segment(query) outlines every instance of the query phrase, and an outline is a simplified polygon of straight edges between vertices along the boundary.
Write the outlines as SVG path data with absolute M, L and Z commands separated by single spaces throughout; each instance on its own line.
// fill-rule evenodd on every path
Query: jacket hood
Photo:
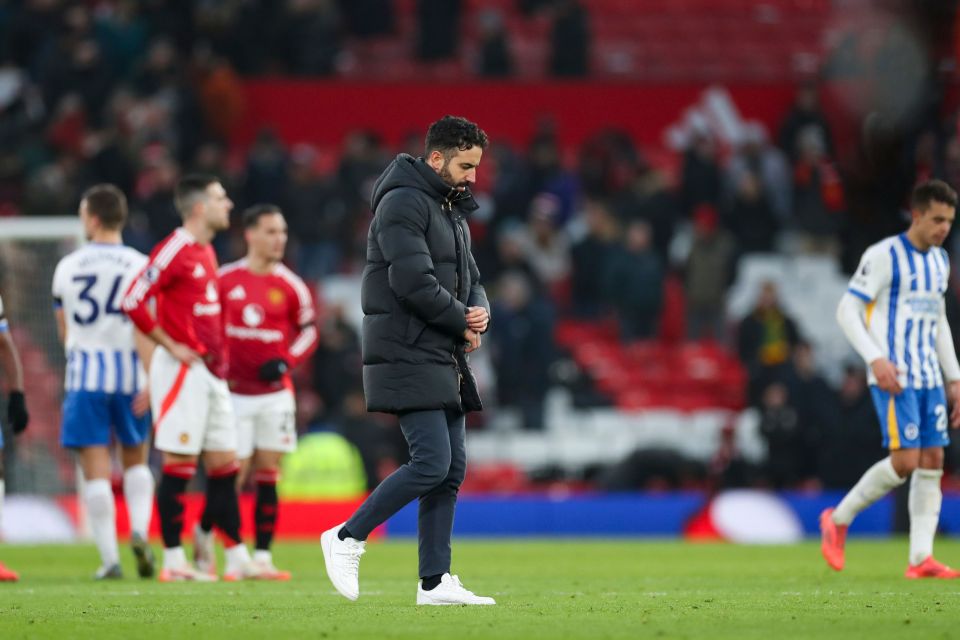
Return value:
M 414 188 L 422 191 L 442 205 L 447 203 L 458 208 L 463 214 L 476 210 L 478 207 L 469 188 L 462 192 L 446 184 L 435 171 L 420 158 L 416 158 L 402 152 L 390 163 L 374 184 L 371 199 L 371 208 L 375 215 L 378 206 L 384 196 L 392 190 L 399 188 Z

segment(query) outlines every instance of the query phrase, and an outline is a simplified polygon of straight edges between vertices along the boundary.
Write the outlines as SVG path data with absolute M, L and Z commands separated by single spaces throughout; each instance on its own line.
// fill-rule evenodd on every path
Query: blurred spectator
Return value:
M 834 489 L 850 489 L 868 468 L 886 455 L 886 450 L 882 447 L 879 426 L 863 368 L 858 367 L 847 367 L 840 385 L 838 418 L 823 438 L 820 455 L 820 477 L 824 487 Z
M 154 145 L 144 149 L 140 159 L 141 169 L 136 178 L 131 207 L 131 218 L 142 216 L 146 219 L 152 243 L 172 232 L 183 222 L 174 207 L 173 196 L 179 173 L 179 168 L 175 161 L 170 157 L 169 150 L 161 145 Z
M 843 221 L 844 196 L 838 171 L 826 154 L 826 148 L 818 129 L 805 129 L 799 138 L 798 147 L 799 157 L 794 167 L 794 195 L 796 223 L 802 234 L 805 251 L 837 256 L 840 252 L 839 234 Z
M 741 361 L 747 369 L 753 389 L 757 389 L 768 380 L 776 376 L 782 376 L 792 354 L 793 349 L 799 341 L 799 334 L 795 323 L 780 306 L 776 285 L 771 282 L 766 282 L 761 285 L 754 309 L 738 325 L 738 351 Z M 750 394 L 755 402 L 758 396 L 755 392 Z
M 727 191 L 735 196 L 746 175 L 756 176 L 759 181 L 762 198 L 770 208 L 780 223 L 786 222 L 789 218 L 792 210 L 791 199 L 789 162 L 783 152 L 770 144 L 765 127 L 759 123 L 748 123 L 744 128 L 742 142 L 736 154 L 730 159 L 727 171 Z
M 287 150 L 272 129 L 262 129 L 258 134 L 248 156 L 246 172 L 246 200 L 251 203 L 275 203 L 282 202 L 288 183 L 289 160 Z
M 662 448 L 652 448 L 633 451 L 622 461 L 602 470 L 597 480 L 598 487 L 603 491 L 620 492 L 644 490 L 648 491 L 693 490 L 701 486 L 707 474 L 703 463 L 689 458 L 674 450 Z
M 349 214 L 353 215 L 360 211 L 365 213 L 369 212 L 370 193 L 373 181 L 379 176 L 387 162 L 386 154 L 382 150 L 380 136 L 370 131 L 360 130 L 349 132 L 346 136 L 337 173 L 337 182 Z
M 484 279 L 491 281 L 498 279 L 504 274 L 513 272 L 522 274 L 536 291 L 541 291 L 545 288 L 531 262 L 527 249 L 530 242 L 529 234 L 526 228 L 518 222 L 511 220 L 504 223 L 498 231 L 496 241 L 496 253 L 493 268 L 483 274 Z
M 396 18 L 393 4 L 393 0 L 339 0 L 338 5 L 341 13 L 351 34 L 360 38 L 370 38 L 388 35 L 394 33 L 396 26 Z
M 586 236 L 574 245 L 571 250 L 572 264 L 572 276 L 571 285 L 574 308 L 574 314 L 583 318 L 595 318 L 603 314 L 609 307 L 608 300 L 602 288 L 603 282 L 611 267 L 614 254 L 616 250 L 619 227 L 607 204 L 598 200 L 590 200 L 585 203 L 584 216 L 587 230 Z
M 176 84 L 178 77 L 177 67 L 179 63 L 177 54 L 173 41 L 164 38 L 160 38 L 151 42 L 146 54 L 146 58 L 142 60 L 140 65 L 134 68 L 132 85 L 140 96 L 152 96 Z
M 554 15 L 550 38 L 551 45 L 550 64 L 550 72 L 554 77 L 585 77 L 589 71 L 590 49 L 590 36 L 587 9 L 577 0 L 556 0 L 553 10 Z
M 517 0 L 517 6 L 521 13 L 527 16 L 530 16 L 545 8 L 548 8 L 557 3 L 557 0 Z
M 621 340 L 626 341 L 653 338 L 657 330 L 657 322 L 663 302 L 663 289 L 664 269 L 660 258 L 652 247 L 652 231 L 648 223 L 639 220 L 631 222 L 627 228 L 624 246 L 617 251 L 611 261 L 604 287 L 618 315 Z
M 734 239 L 730 233 L 719 227 L 719 219 L 716 210 L 711 205 L 701 204 L 693 215 L 693 240 L 686 266 L 685 275 L 688 337 L 695 340 L 704 339 L 724 340 L 725 332 L 725 312 L 726 292 L 732 279 L 736 251 Z
M 479 61 L 477 72 L 479 76 L 491 78 L 506 77 L 513 74 L 514 66 L 513 56 L 508 38 L 508 33 L 504 25 L 502 14 L 494 10 L 486 10 L 481 13 L 479 18 L 480 46 Z
M 549 370 L 555 356 L 553 333 L 553 311 L 548 302 L 538 295 L 527 278 L 520 272 L 508 272 L 501 277 L 497 284 L 491 317 L 496 319 L 491 325 L 490 337 L 494 348 L 493 359 L 497 369 L 497 397 L 501 406 L 518 409 L 521 413 L 523 428 L 529 430 L 542 430 L 544 426 L 544 399 L 550 384 Z
M 150 25 L 141 17 L 138 3 L 133 0 L 120 0 L 112 4 L 100 7 L 96 13 L 94 28 L 97 39 L 106 57 L 111 60 L 115 67 L 115 71 L 118 77 L 127 77 L 133 69 L 133 64 L 146 50 Z
M 779 221 L 769 204 L 763 192 L 759 178 L 753 172 L 746 172 L 741 175 L 730 207 L 725 217 L 725 225 L 734 233 L 741 253 L 766 252 L 773 252 L 775 239 L 780 226 Z
M 539 130 L 531 142 L 526 159 L 525 182 L 522 186 L 522 200 L 518 205 L 526 208 L 535 196 L 542 193 L 550 193 L 558 198 L 559 208 L 555 222 L 559 226 L 564 226 L 571 216 L 579 193 L 579 184 L 576 176 L 563 166 L 561 152 L 553 121 L 545 120 L 538 123 Z
M 834 155 L 834 144 L 830 126 L 820 107 L 818 86 L 813 82 L 807 82 L 798 88 L 795 100 L 790 110 L 783 120 L 779 131 L 778 142 L 780 147 L 787 155 L 790 161 L 794 162 L 799 159 L 799 139 L 805 130 L 812 128 L 819 131 L 829 155 Z
M 320 343 L 313 359 L 313 384 L 323 403 L 322 412 L 325 417 L 334 419 L 343 415 L 345 399 L 350 392 L 361 387 L 361 362 L 359 337 L 356 331 L 346 318 L 344 309 L 340 306 L 333 306 L 328 311 L 320 329 Z
M 652 235 L 652 247 L 665 264 L 668 250 L 673 234 L 678 205 L 663 173 L 641 160 L 632 170 L 624 188 L 615 196 L 613 206 L 618 216 L 625 226 L 634 221 L 643 221 L 649 225 Z
M 570 272 L 570 246 L 566 235 L 556 227 L 561 205 L 558 198 L 551 194 L 544 193 L 535 197 L 531 204 L 526 227 L 519 237 L 521 244 L 521 250 L 529 263 L 539 283 L 543 284 L 548 290 L 553 291 L 568 279 Z
M 341 44 L 341 20 L 334 0 L 287 0 L 287 9 L 283 14 L 273 39 L 273 49 L 279 57 L 288 73 L 311 76 L 328 76 L 334 73 Z
M 684 152 L 681 172 L 680 195 L 680 206 L 684 214 L 690 216 L 700 204 L 707 204 L 717 207 L 720 202 L 722 183 L 715 139 L 706 131 L 701 131 L 694 135 L 689 147 Z
M 208 51 L 201 49 L 194 58 L 194 65 L 196 72 L 197 92 L 205 119 L 207 131 L 222 141 L 227 141 L 242 118 L 245 106 L 245 95 L 242 80 L 226 59 L 212 55 Z
M 837 394 L 817 369 L 813 346 L 809 343 L 800 339 L 794 347 L 792 357 L 792 366 L 785 379 L 789 389 L 790 396 L 798 410 L 801 421 L 809 432 L 821 439 L 825 438 L 834 428 L 838 418 L 839 407 Z
M 417 0 L 417 13 L 418 27 L 416 52 L 419 59 L 423 61 L 433 61 L 449 59 L 455 56 L 461 39 L 460 24 L 462 5 L 462 0 Z
M 817 441 L 816 436 L 801 420 L 795 403 L 791 398 L 787 386 L 781 382 L 772 382 L 762 390 L 760 409 L 761 413 L 759 431 L 767 446 L 766 476 L 775 489 L 791 488 L 814 477 L 815 470 Z
M 307 145 L 298 145 L 293 148 L 289 182 L 284 194 L 283 207 L 290 229 L 292 255 L 298 266 L 298 273 L 308 281 L 316 281 L 337 271 L 349 242 L 348 234 L 351 227 L 343 200 L 338 197 L 333 186 L 319 176 L 316 168 L 317 152 Z

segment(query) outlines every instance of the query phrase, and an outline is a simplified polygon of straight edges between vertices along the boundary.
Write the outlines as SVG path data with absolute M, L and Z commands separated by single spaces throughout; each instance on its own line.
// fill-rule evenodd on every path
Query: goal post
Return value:
M 7 424 L 3 424 L 5 447 L 4 455 L 7 488 L 10 493 L 56 496 L 71 494 L 76 490 L 77 475 L 73 457 L 59 446 L 59 438 L 65 357 L 57 335 L 51 292 L 53 273 L 60 259 L 83 244 L 85 240 L 81 221 L 76 216 L 34 217 L 0 218 L 0 291 L 13 338 L 20 353 L 24 372 L 24 384 L 31 421 L 28 430 L 14 439 Z M 4 392 L 0 410 L 0 423 L 6 423 L 6 396 Z M 2 381 L 0 387 L 6 389 L 6 381 Z

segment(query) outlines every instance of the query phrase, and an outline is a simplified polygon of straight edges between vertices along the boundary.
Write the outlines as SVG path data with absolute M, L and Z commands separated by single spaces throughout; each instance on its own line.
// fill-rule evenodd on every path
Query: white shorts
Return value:
M 197 455 L 203 451 L 235 451 L 237 447 L 236 429 L 229 390 L 226 382 L 210 373 L 201 360 L 188 367 L 174 358 L 163 348 L 158 346 L 154 351 L 149 372 L 149 383 L 152 413 L 154 418 L 154 446 L 160 451 L 184 455 Z
M 249 395 L 231 394 L 236 418 L 238 443 L 237 457 L 242 460 L 250 457 L 255 449 L 261 450 L 288 453 L 296 450 L 297 438 L 295 420 L 295 401 L 293 392 L 285 389 L 277 392 L 259 395 Z

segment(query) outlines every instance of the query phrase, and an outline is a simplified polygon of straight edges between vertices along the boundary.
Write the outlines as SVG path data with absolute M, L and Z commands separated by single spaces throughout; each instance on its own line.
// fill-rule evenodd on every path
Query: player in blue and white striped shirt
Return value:
M 909 499 L 910 522 L 910 555 L 906 578 L 960 578 L 960 573 L 934 560 L 932 553 L 942 499 L 940 486 L 945 448 L 949 443 L 948 426 L 960 428 L 960 368 L 945 311 L 944 296 L 949 287 L 950 259 L 941 247 L 954 222 L 958 194 L 943 181 L 931 180 L 916 187 L 911 199 L 912 223 L 906 232 L 886 239 L 868 248 L 838 307 L 837 318 L 847 337 L 868 366 L 871 392 L 882 429 L 883 443 L 891 455 L 872 466 L 835 509 L 827 509 L 821 514 L 822 552 L 829 565 L 836 570 L 843 569 L 845 532 L 856 515 L 912 475 Z M 948 394 L 954 407 L 948 415 Z M 944 391 L 944 376 L 950 393 Z
M 9 331 L 9 325 L 5 315 L 2 300 L 0 300 L 0 367 L 10 391 L 8 403 L 8 414 L 9 424 L 15 434 L 20 434 L 26 429 L 29 419 L 23 392 L 24 388 L 23 373 L 18 352 Z M 17 581 L 19 577 L 17 573 L 9 569 L 0 562 L 0 582 L 10 582 Z M 2 508 L 5 495 L 5 486 L 3 460 L 4 456 L 0 455 L 0 516 L 2 513 Z M 3 452 L 3 443 L 2 430 L 0 430 L 0 454 Z
M 115 524 L 115 507 L 112 489 L 110 448 L 114 436 L 121 446 L 121 460 L 124 467 L 123 486 L 130 517 L 133 549 L 141 577 L 153 576 L 153 555 L 146 543 L 154 493 L 154 478 L 146 465 L 150 419 L 148 414 L 149 400 L 141 391 L 146 387 L 145 372 L 138 355 L 134 327 L 120 307 L 124 293 L 148 261 L 144 255 L 122 244 L 121 231 L 128 213 L 124 194 L 112 185 L 97 185 L 86 191 L 78 211 L 89 243 L 63 258 L 55 270 L 52 288 L 58 327 L 67 355 L 61 445 L 77 450 L 86 483 L 83 497 L 92 531 L 102 559 L 96 578 L 121 578 Z

